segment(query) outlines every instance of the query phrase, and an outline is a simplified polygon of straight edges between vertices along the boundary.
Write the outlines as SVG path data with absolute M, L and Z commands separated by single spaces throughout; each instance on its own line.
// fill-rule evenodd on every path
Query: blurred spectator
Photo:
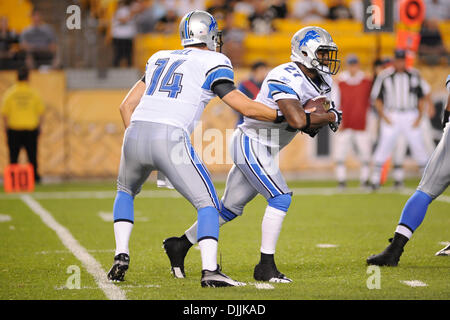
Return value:
M 56 50 L 56 37 L 52 28 L 43 21 L 41 14 L 38 10 L 33 10 L 31 15 L 32 25 L 24 30 L 20 37 L 20 47 L 24 50 L 26 62 L 29 69 L 39 68 L 39 67 L 44 65 L 53 67 L 57 67 Z
M 326 4 L 320 0 L 298 0 L 295 5 L 292 16 L 295 18 L 300 19 L 302 23 L 313 22 L 320 21 L 326 18 L 328 13 L 328 8 Z
M 424 60 L 426 64 L 433 65 L 439 64 L 441 59 L 446 57 L 447 55 L 446 49 L 444 45 L 439 27 L 437 20 L 431 19 L 433 20 L 425 20 L 422 25 L 420 33 L 421 38 L 418 53 L 420 58 Z
M 158 32 L 166 34 L 172 34 L 177 32 L 178 31 L 179 23 L 177 12 L 174 8 L 168 8 L 165 15 L 159 20 L 155 27 L 155 31 Z
M 135 2 L 136 10 L 135 21 L 136 25 L 137 33 L 146 33 L 153 32 L 159 20 L 166 14 L 166 10 L 163 5 L 161 5 L 159 1 L 147 0 L 138 0 Z
M 269 10 L 269 6 L 266 1 L 260 1 L 256 0 L 253 2 L 254 6 L 254 11 L 248 18 L 250 26 L 251 31 L 258 34 L 268 34 L 275 31 L 273 24 L 273 20 L 275 17 L 275 11 Z
M 16 35 L 14 31 L 10 30 L 8 26 L 8 19 L 5 17 L 0 17 L 0 70 L 5 69 L 13 69 L 17 67 L 17 62 L 16 58 L 17 48 L 15 45 L 18 44 L 19 40 L 18 36 Z
M 256 98 L 256 97 L 259 92 L 263 82 L 268 73 L 269 69 L 266 63 L 262 61 L 258 61 L 253 63 L 251 67 L 250 74 L 247 80 L 244 81 L 239 84 L 238 89 L 239 90 L 252 100 Z M 238 113 L 238 120 L 236 126 L 243 122 L 243 115 Z
M 352 15 L 355 20 L 362 22 L 364 18 L 364 8 L 363 1 L 361 0 L 352 0 L 349 5 L 350 6 L 350 10 Z
M 203 0 L 171 0 L 167 1 L 168 0 L 165 1 L 166 5 L 166 8 L 176 8 L 178 17 L 182 17 L 187 13 L 194 10 L 205 10 L 205 1 Z
M 36 183 L 40 183 L 40 177 L 38 173 L 38 163 L 37 159 L 38 143 L 38 138 L 42 124 L 42 118 L 45 107 L 43 100 L 37 92 L 29 86 L 28 81 L 29 71 L 25 66 L 18 69 L 18 83 L 14 85 L 6 91 L 3 97 L 1 105 L 1 113 L 6 131 L 7 141 L 9 152 L 9 158 L 11 165 L 18 162 L 19 153 L 22 147 L 25 148 L 29 162 L 33 165 L 35 178 Z
M 328 14 L 328 18 L 332 20 L 351 19 L 353 18 L 350 8 L 347 6 L 345 0 L 334 0 L 334 3 L 330 6 Z
M 133 6 L 133 0 L 119 0 L 118 7 L 114 15 L 112 23 L 112 34 L 114 54 L 113 59 L 113 67 L 119 67 L 123 58 L 125 60 L 128 67 L 132 66 L 133 40 L 137 32 L 135 16 L 138 12 L 138 7 Z
M 447 0 L 425 0 L 425 5 L 426 9 L 425 18 L 427 19 L 446 20 L 450 19 L 450 2 Z
M 241 13 L 245 15 L 246 16 L 248 16 L 253 13 L 254 9 L 253 4 L 253 0 L 244 0 L 236 2 L 236 3 L 234 7 L 234 12 Z
M 271 5 L 269 10 L 272 10 L 274 14 L 274 18 L 279 19 L 283 19 L 287 17 L 288 15 L 288 11 L 287 0 L 273 0 L 272 2 L 271 0 Z
M 224 20 L 227 15 L 228 14 L 233 11 L 233 9 L 234 1 L 220 0 L 213 0 L 211 5 L 208 7 L 206 11 L 215 17 L 216 20 Z
M 335 141 L 334 158 L 336 162 L 336 176 L 340 188 L 346 187 L 347 177 L 347 172 L 345 163 L 349 148 L 356 146 L 357 150 L 357 154 L 360 161 L 360 182 L 362 187 L 369 187 L 369 176 L 370 170 L 369 165 L 371 153 L 371 138 L 367 128 L 368 114 L 370 110 L 370 95 L 372 82 L 361 69 L 358 57 L 355 55 L 349 55 L 346 60 L 346 69 L 339 76 L 333 87 L 332 94 L 332 99 L 340 110 L 346 115 L 335 137 Z
M 238 67 L 242 65 L 242 61 L 244 49 L 243 42 L 245 38 L 245 30 L 237 26 L 235 22 L 235 13 L 233 12 L 228 14 L 225 18 L 225 24 L 222 30 L 223 43 L 223 53 L 229 57 L 234 67 Z

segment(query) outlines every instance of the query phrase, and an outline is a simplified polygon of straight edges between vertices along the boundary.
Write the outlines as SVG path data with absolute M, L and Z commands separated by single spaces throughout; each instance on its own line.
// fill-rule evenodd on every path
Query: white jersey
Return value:
M 132 115 L 131 121 L 147 121 L 167 124 L 182 128 L 187 132 L 191 134 L 195 124 L 200 118 L 205 107 L 215 95 L 211 89 L 216 81 L 226 79 L 234 82 L 234 73 L 230 60 L 224 55 L 218 52 L 193 48 L 188 48 L 181 50 L 168 50 L 160 51 L 151 56 L 147 63 L 145 75 L 146 90 L 138 105 Z
M 266 77 L 263 83 L 260 91 L 255 100 L 264 104 L 273 109 L 278 109 L 277 101 L 281 99 L 294 99 L 299 100 L 302 106 L 310 99 L 322 95 L 327 96 L 329 100 L 331 97 L 332 77 L 327 74 L 319 73 L 318 83 L 313 82 L 313 80 L 306 76 L 298 66 L 293 62 L 289 62 L 278 66 L 271 70 Z M 273 147 L 284 147 L 294 138 L 298 131 L 288 128 L 287 122 L 279 123 L 266 122 L 244 117 L 244 122 L 239 126 L 245 133 L 249 137 L 257 140 L 261 143 Z

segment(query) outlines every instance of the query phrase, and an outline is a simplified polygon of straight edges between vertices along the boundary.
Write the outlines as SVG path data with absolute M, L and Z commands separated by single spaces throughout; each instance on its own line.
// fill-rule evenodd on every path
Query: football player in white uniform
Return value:
M 365 260 L 369 265 L 390 266 L 397 266 L 406 244 L 410 239 L 415 231 L 421 224 L 432 201 L 442 194 L 450 184 L 450 125 L 449 121 L 450 113 L 450 75 L 448 75 L 446 82 L 446 86 L 449 93 L 446 107 L 444 111 L 443 124 L 444 131 L 440 141 L 430 158 L 426 166 L 421 180 L 414 194 L 409 198 L 404 207 L 390 244 L 380 253 L 369 257 Z M 450 256 L 450 245 L 448 245 L 436 253 L 436 255 L 443 256 Z
M 230 149 L 234 165 L 228 175 L 220 213 L 220 226 L 243 214 L 244 206 L 254 198 L 258 193 L 264 196 L 268 202 L 262 222 L 262 237 L 260 250 L 261 258 L 254 270 L 254 279 L 260 281 L 283 282 L 291 282 L 291 280 L 277 270 L 274 258 L 276 245 L 283 221 L 290 205 L 292 193 L 288 187 L 274 158 L 280 150 L 292 140 L 301 128 L 311 136 L 315 136 L 321 127 L 328 125 L 336 132 L 341 120 L 341 113 L 332 107 L 326 113 L 307 113 L 303 108 L 307 101 L 318 96 L 330 96 L 332 81 L 331 74 L 336 74 L 340 65 L 337 55 L 338 48 L 327 31 L 318 27 L 306 27 L 296 32 L 291 41 L 291 61 L 276 67 L 268 73 L 255 100 L 261 102 L 275 110 L 280 109 L 286 121 L 278 123 L 257 120 L 245 117 L 243 122 L 235 131 Z M 197 222 L 180 237 L 172 237 L 164 240 L 164 247 L 170 260 L 173 273 L 176 277 L 184 277 L 184 259 L 189 249 L 195 242 L 199 227 Z
M 202 11 L 192 11 L 185 15 L 180 24 L 180 33 L 183 50 L 167 50 L 159 51 L 149 58 L 146 67 L 145 76 L 135 84 L 121 104 L 120 111 L 126 129 L 123 144 L 117 184 L 117 192 L 113 210 L 116 247 L 114 263 L 108 274 L 108 278 L 113 281 L 123 281 L 130 261 L 128 244 L 134 221 L 134 199 L 151 172 L 157 170 L 167 177 L 177 191 L 190 201 L 198 213 L 198 233 L 196 237 L 201 250 L 202 266 L 201 286 L 237 286 L 241 284 L 220 272 L 217 262 L 217 246 L 219 231 L 219 201 L 208 171 L 191 145 L 189 136 L 208 102 L 217 95 L 228 105 L 246 116 L 270 122 L 280 118 L 274 109 L 249 99 L 234 87 L 234 73 L 229 59 L 223 54 L 216 52 L 216 48 L 221 42 L 216 20 L 209 13 Z

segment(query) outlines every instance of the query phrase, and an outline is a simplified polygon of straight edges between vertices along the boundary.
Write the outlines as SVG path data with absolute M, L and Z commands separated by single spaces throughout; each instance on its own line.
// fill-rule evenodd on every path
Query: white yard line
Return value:
M 421 281 L 417 280 L 411 280 L 409 281 L 399 281 L 402 283 L 411 287 L 424 287 L 428 286 L 427 284 Z
M 109 300 L 126 300 L 125 292 L 116 286 L 107 279 L 106 273 L 99 262 L 82 246 L 79 243 L 65 227 L 58 223 L 50 213 L 45 209 L 34 199 L 29 195 L 21 195 L 21 199 L 33 212 L 39 216 L 42 220 L 50 229 L 54 230 L 62 242 L 75 256 L 83 265 L 88 272 L 92 275 L 98 286 L 105 294 Z
M 61 191 L 59 192 L 35 192 L 31 194 L 35 199 L 113 199 L 116 195 L 116 191 Z M 330 187 L 328 188 L 295 188 L 291 189 L 294 196 L 302 196 L 319 195 L 323 196 L 344 195 L 366 195 L 373 193 L 359 188 L 348 188 L 342 191 L 341 191 L 336 188 Z M 176 190 L 144 190 L 137 195 L 137 198 L 183 198 Z M 415 189 L 407 188 L 400 190 L 394 190 L 388 187 L 377 190 L 375 194 L 399 194 L 409 196 L 415 192 Z M 0 194 L 0 200 L 19 199 L 25 194 Z M 450 203 L 450 196 L 440 195 L 435 201 Z M 218 193 L 223 193 L 224 189 L 217 189 Z

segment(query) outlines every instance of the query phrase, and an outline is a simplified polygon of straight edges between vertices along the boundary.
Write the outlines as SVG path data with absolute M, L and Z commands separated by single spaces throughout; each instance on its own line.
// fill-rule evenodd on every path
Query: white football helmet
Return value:
M 221 47 L 221 31 L 219 31 L 217 22 L 213 16 L 206 11 L 194 10 L 195 11 L 188 12 L 181 20 L 179 27 L 181 42 L 182 46 L 184 47 L 188 45 L 204 43 L 209 50 L 215 51 L 217 46 Z
M 338 48 L 331 36 L 325 29 L 315 26 L 309 26 L 303 28 L 296 32 L 291 41 L 291 60 L 302 64 L 309 69 L 316 69 L 321 72 L 333 75 L 337 73 L 340 67 L 340 60 L 337 59 Z M 328 58 L 320 58 L 317 54 L 319 51 L 328 52 Z

